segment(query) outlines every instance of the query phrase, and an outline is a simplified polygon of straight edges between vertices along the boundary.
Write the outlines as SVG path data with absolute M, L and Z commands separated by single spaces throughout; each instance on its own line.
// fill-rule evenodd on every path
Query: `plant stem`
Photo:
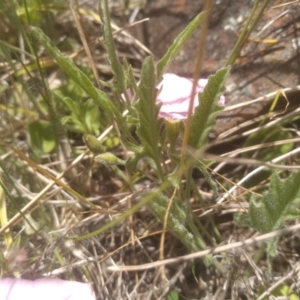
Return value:
M 250 27 L 251 22 L 254 17 L 256 11 L 261 0 L 256 0 L 251 10 L 250 14 L 236 43 L 228 58 L 225 63 L 224 67 L 231 65 L 233 65 L 235 61 L 239 55 L 242 48 L 245 43 L 248 39 L 252 31 L 253 31 L 256 26 L 269 2 L 269 0 L 265 0 L 260 11 L 259 12 L 257 16 L 253 21 Z

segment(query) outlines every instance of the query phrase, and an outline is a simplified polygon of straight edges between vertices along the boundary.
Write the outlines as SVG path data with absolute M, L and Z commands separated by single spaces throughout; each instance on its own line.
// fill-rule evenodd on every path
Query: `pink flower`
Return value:
M 22 299 L 39 300 L 83 300 L 94 300 L 96 299 L 92 291 L 92 290 L 88 284 L 70 281 L 66 281 L 58 279 L 44 278 L 33 281 L 22 279 L 17 279 L 8 278 L 4 279 L 0 279 L 0 300 L 18 300 Z
M 159 117 L 164 118 L 170 118 L 176 120 L 181 120 L 187 118 L 190 99 L 191 91 L 192 91 L 193 79 L 180 77 L 174 74 L 168 73 L 163 75 L 163 79 L 161 83 L 157 86 L 158 89 L 163 88 L 157 97 L 156 103 L 162 103 L 162 105 L 159 113 Z M 198 98 L 198 93 L 203 91 L 205 86 L 209 80 L 205 79 L 199 79 L 196 89 L 196 93 L 194 101 L 194 108 L 199 105 Z M 219 102 L 220 106 L 225 104 L 225 99 L 222 95 Z

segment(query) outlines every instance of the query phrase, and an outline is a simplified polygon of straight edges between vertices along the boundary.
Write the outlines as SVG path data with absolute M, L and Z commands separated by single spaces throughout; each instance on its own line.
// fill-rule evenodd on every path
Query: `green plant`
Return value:
M 243 214 L 237 215 L 236 220 L 240 225 L 251 227 L 262 233 L 266 233 L 281 229 L 283 228 L 286 221 L 299 218 L 300 214 L 298 207 L 300 200 L 300 186 L 299 188 L 300 173 L 292 173 L 286 180 L 281 180 L 275 172 L 271 178 L 270 188 L 259 197 L 253 195 L 250 200 L 248 214 L 244 215 Z M 267 241 L 267 252 L 270 257 L 275 257 L 276 253 L 276 246 L 278 241 L 278 237 L 276 238 L 272 238 Z
M 10 173 L 1 162 L 1 169 L 5 170 L 5 182 L 9 182 L 9 188 L 18 191 L 18 197 L 10 195 L 4 184 L 0 184 L 9 199 L 8 217 L 4 214 L 7 209 L 1 196 L 2 229 L 6 239 L 11 238 L 4 229 L 16 223 L 22 218 L 25 222 L 25 230 L 31 222 L 31 232 L 53 231 L 52 226 L 61 214 L 68 228 L 69 214 L 76 215 L 76 224 L 85 224 L 85 215 L 92 213 L 109 216 L 105 221 L 90 229 L 70 234 L 73 241 L 94 240 L 97 235 L 109 233 L 126 221 L 134 219 L 134 214 L 146 205 L 163 225 L 160 249 L 160 259 L 164 259 L 164 236 L 167 231 L 177 238 L 189 253 L 217 246 L 224 241 L 213 217 L 198 218 L 194 209 L 195 202 L 198 209 L 207 212 L 207 204 L 199 191 L 198 182 L 194 173 L 198 172 L 205 181 L 205 188 L 214 196 L 231 185 L 234 179 L 230 183 L 224 178 L 217 181 L 209 170 L 215 161 L 205 159 L 206 148 L 209 143 L 208 135 L 215 124 L 215 117 L 224 109 L 220 103 L 229 71 L 227 66 L 220 69 L 201 84 L 197 82 L 196 97 L 188 96 L 186 102 L 192 98 L 196 103 L 191 111 L 175 111 L 161 113 L 165 103 L 158 100 L 165 87 L 167 68 L 197 27 L 203 25 L 204 13 L 199 14 L 174 41 L 165 55 L 158 62 L 152 57 L 143 58 L 140 78 L 136 79 L 133 68 L 128 61 L 119 59 L 114 41 L 109 12 L 108 1 L 99 1 L 100 13 L 104 36 L 103 48 L 107 51 L 111 75 L 94 83 L 96 77 L 89 68 L 80 64 L 75 55 L 66 55 L 61 44 L 52 42 L 41 18 L 32 19 L 35 9 L 45 10 L 46 15 L 67 7 L 40 5 L 33 0 L 27 8 L 25 0 L 23 7 L 12 7 L 9 17 L 12 24 L 17 17 L 15 29 L 19 29 L 25 42 L 25 50 L 15 49 L 16 41 L 13 34 L 9 45 L 0 39 L 1 55 L 8 63 L 17 80 L 10 101 L 0 106 L 12 120 L 22 119 L 25 134 L 23 138 L 27 144 L 24 153 L 13 142 L 15 138 L 11 129 L 12 139 L 6 137 L 1 143 L 1 154 L 6 155 L 8 149 L 18 160 L 10 159 L 4 163 L 9 166 Z M 254 194 L 249 201 L 249 211 L 236 217 L 237 224 L 250 227 L 262 234 L 283 228 L 287 222 L 299 216 L 298 205 L 299 192 L 297 186 L 300 173 L 294 173 L 281 181 L 278 174 L 272 175 L 270 188 L 258 187 L 265 191 L 262 195 Z M 128 200 L 128 207 L 115 211 L 102 209 L 111 199 L 101 202 L 102 207 L 86 199 L 89 194 L 90 180 L 98 177 L 105 178 L 112 174 L 117 176 L 113 179 L 118 185 L 118 192 L 132 192 L 136 197 L 133 202 Z M 260 1 L 256 1 L 237 44 L 225 65 L 232 65 L 268 3 L 264 0 L 258 11 Z M 280 124 L 260 131 L 248 138 L 246 146 L 275 142 L 279 139 L 292 138 L 293 134 Z M 293 146 L 292 141 L 282 147 L 282 143 L 271 150 L 255 152 L 257 158 L 267 161 L 291 150 Z M 206 266 L 212 264 L 223 274 L 229 274 L 228 256 L 226 263 L 216 256 L 209 253 L 204 260 Z M 58 88 L 50 88 L 46 76 L 57 67 L 64 71 Z M 278 238 L 268 240 L 266 248 L 269 258 L 269 267 L 276 254 Z M 34 195 L 25 196 L 12 174 L 20 174 L 25 178 L 26 186 Z M 54 260 L 62 269 L 66 263 L 58 246 L 53 246 Z M 37 93 L 28 90 L 23 78 L 34 80 L 37 76 L 41 84 L 33 86 Z M 60 206 L 54 201 L 55 209 L 42 205 L 59 193 L 59 201 L 66 201 Z M 173 289 L 167 299 L 177 299 L 180 293 Z M 82 138 L 92 155 L 85 156 L 89 151 L 83 151 Z M 28 175 L 27 170 L 32 170 L 43 179 Z M 39 53 L 49 53 L 52 58 L 41 58 Z M 27 212 L 38 208 L 33 219 Z M 88 272 L 83 266 L 83 274 L 92 282 Z M 55 184 L 55 189 L 50 194 L 48 187 Z M 80 159 L 82 163 L 77 169 L 73 168 Z M 40 227 L 32 226 L 36 218 Z M 148 182 L 141 188 L 140 182 Z M 132 233 L 132 244 L 136 240 Z M 27 58 L 23 62 L 22 54 Z

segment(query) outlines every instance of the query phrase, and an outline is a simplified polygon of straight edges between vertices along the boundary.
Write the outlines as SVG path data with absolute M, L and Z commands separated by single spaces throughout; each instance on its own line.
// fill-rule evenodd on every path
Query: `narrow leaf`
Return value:
M 145 147 L 145 151 L 149 156 L 155 160 L 158 156 L 159 150 L 158 146 L 159 140 L 159 132 L 161 121 L 158 120 L 159 105 L 155 105 L 156 97 L 156 79 L 155 68 L 153 60 L 150 56 L 144 60 L 142 69 L 141 80 L 138 89 L 139 100 L 138 104 L 139 118 L 140 124 L 137 133 L 142 142 Z
M 41 29 L 31 26 L 31 30 L 33 34 L 39 41 L 47 50 L 65 72 L 69 76 L 89 95 L 99 106 L 111 116 L 117 118 L 118 121 L 121 121 L 121 114 L 115 106 L 108 95 L 95 87 L 92 82 L 74 63 L 70 58 L 62 54 L 53 44 L 49 38 L 45 35 Z
M 228 73 L 228 68 L 224 68 L 217 71 L 214 75 L 210 76 L 207 84 L 203 92 L 199 94 L 199 105 L 196 107 L 194 115 L 191 118 L 191 129 L 189 137 L 188 145 L 196 149 L 202 149 L 206 146 L 207 142 L 207 136 L 209 132 L 215 123 L 215 115 L 223 109 L 218 104 L 220 97 L 224 91 L 224 84 L 226 80 Z
M 0 223 L 1 227 L 2 227 L 6 226 L 8 222 L 7 213 L 7 209 L 5 195 L 4 189 L 2 187 L 3 183 L 1 177 L 0 178 Z M 5 244 L 6 244 L 6 248 L 9 249 L 13 241 L 9 228 L 3 233 Z
M 198 26 L 200 25 L 203 19 L 204 13 L 205 12 L 202 12 L 194 18 L 189 24 L 178 36 L 170 47 L 167 52 L 162 59 L 158 62 L 157 67 L 157 74 L 158 74 L 157 78 L 161 77 L 164 71 L 169 65 L 171 61 L 172 61 L 179 51 L 180 49 L 187 40 Z
M 103 23 L 103 27 L 105 43 L 106 46 L 113 73 L 117 82 L 120 91 L 125 91 L 125 88 L 123 72 L 116 53 L 113 37 L 111 29 L 108 0 L 98 0 L 98 3 L 100 14 L 101 19 Z
M 152 211 L 158 218 L 161 222 L 165 221 L 166 210 L 168 209 L 168 213 L 167 226 L 171 233 L 179 238 L 180 240 L 190 252 L 195 252 L 203 250 L 207 247 L 206 246 L 202 239 L 194 235 L 189 228 L 187 219 L 190 218 L 183 206 L 175 198 L 170 208 L 169 203 L 170 199 L 162 194 L 160 194 L 152 201 L 148 203 L 148 205 Z M 211 255 L 207 255 L 204 259 L 205 263 L 212 263 L 213 259 Z

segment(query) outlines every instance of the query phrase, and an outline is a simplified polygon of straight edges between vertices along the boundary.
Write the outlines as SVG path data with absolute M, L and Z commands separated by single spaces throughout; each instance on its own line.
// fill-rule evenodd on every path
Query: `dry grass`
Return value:
M 233 220 L 234 213 L 247 211 L 249 194 L 259 193 L 269 184 L 270 168 L 284 159 L 278 156 L 269 161 L 272 165 L 261 164 L 264 149 L 287 144 L 292 145 L 290 151 L 284 153 L 285 164 L 280 172 L 285 176 L 298 165 L 299 139 L 298 121 L 299 107 L 297 100 L 299 87 L 284 89 L 289 107 L 268 110 L 253 119 L 222 133 L 216 139 L 212 139 L 207 149 L 217 162 L 210 169 L 212 176 L 220 185 L 221 195 L 217 198 L 203 177 L 196 172 L 197 191 L 205 202 L 199 204 L 196 193 L 190 200 L 191 206 L 205 229 L 204 239 L 210 248 L 202 252 L 190 254 L 180 241 L 170 234 L 164 225 L 159 223 L 151 211 L 145 206 L 132 214 L 130 209 L 141 200 L 142 196 L 156 187 L 155 183 L 141 176 L 131 177 L 125 169 L 119 168 L 119 176 L 114 168 L 94 165 L 92 155 L 82 141 L 82 134 L 70 126 L 57 133 L 57 150 L 39 156 L 33 150 L 28 138 L 28 124 L 37 119 L 50 120 L 49 112 L 44 110 L 47 93 L 64 84 L 68 88 L 67 80 L 53 60 L 41 48 L 37 49 L 40 58 L 40 70 L 34 63 L 34 59 L 28 54 L 23 37 L 13 30 L 10 17 L 5 17 L 2 10 L 1 52 L 0 137 L 0 166 L 5 195 L 6 205 L 1 205 L 1 276 L 13 276 L 33 279 L 45 276 L 52 276 L 91 283 L 98 299 L 180 299 L 216 299 L 255 299 L 257 290 L 265 291 L 258 299 L 269 297 L 278 285 L 285 282 L 296 294 L 300 295 L 298 258 L 299 244 L 298 225 L 293 222 L 289 223 L 287 229 L 272 233 L 278 236 L 284 235 L 278 245 L 278 254 L 272 263 L 272 277 L 267 277 L 267 265 L 262 244 L 271 234 L 261 235 L 249 228 L 238 227 Z M 50 6 L 44 7 L 45 13 L 51 22 L 47 25 L 55 28 L 55 41 L 62 44 L 67 41 L 65 53 L 82 67 L 90 65 L 96 84 L 103 87 L 101 82 L 111 80 L 112 74 L 103 45 L 98 14 L 83 7 L 79 11 L 75 5 L 54 7 L 54 14 L 50 13 Z M 113 27 L 119 57 L 127 59 L 134 68 L 134 75 L 138 77 L 143 59 L 152 52 L 129 34 L 127 28 L 118 27 L 115 22 L 122 23 L 123 13 L 117 3 L 112 6 Z M 248 136 L 276 124 L 291 134 L 289 139 L 243 146 Z M 114 125 L 110 125 L 104 117 L 99 140 L 111 141 L 117 134 Z M 224 275 L 213 266 L 209 266 L 201 259 L 211 252 L 225 271 Z M 253 176 L 266 169 L 262 181 L 249 187 L 240 187 L 244 181 L 250 182 Z M 79 239 L 113 221 L 117 220 L 115 226 L 84 240 Z M 132 155 L 120 144 L 112 150 L 117 156 L 125 158 Z M 276 92 L 252 101 L 268 101 L 272 105 Z M 127 17 L 137 8 L 137 4 L 125 11 Z M 226 107 L 225 112 L 234 111 L 237 107 Z M 118 222 L 124 212 L 129 212 L 127 217 Z M 50 90 L 38 84 L 43 80 Z M 145 168 L 147 173 L 151 179 L 151 170 Z M 5 56 L 5 50 L 11 50 L 10 55 Z M 131 183 L 125 182 L 124 178 L 131 179 Z M 282 93 L 280 100 L 285 101 Z

